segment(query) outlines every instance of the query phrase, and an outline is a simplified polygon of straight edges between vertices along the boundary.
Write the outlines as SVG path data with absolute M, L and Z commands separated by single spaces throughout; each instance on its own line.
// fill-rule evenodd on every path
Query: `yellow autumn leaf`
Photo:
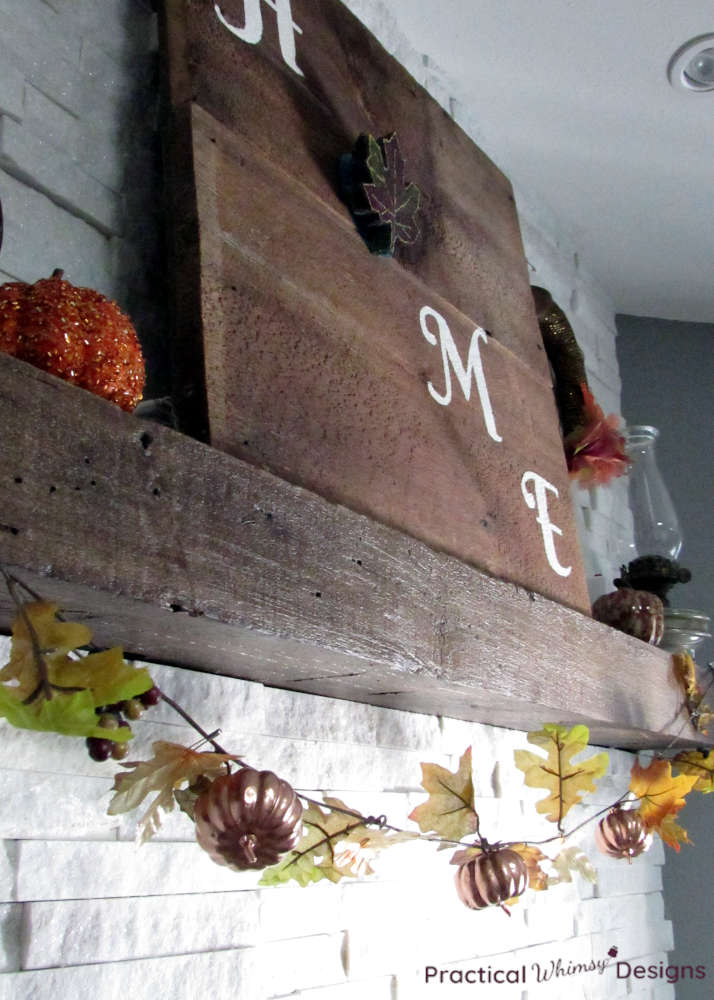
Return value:
M 148 671 L 144 668 L 139 669 L 124 660 L 123 651 L 119 646 L 73 659 L 65 656 L 52 658 L 49 664 L 49 678 L 52 684 L 67 688 L 74 687 L 90 689 L 96 706 L 106 705 L 134 698 L 151 688 L 153 683 Z
M 630 791 L 641 801 L 638 810 L 648 830 L 656 830 L 665 841 L 673 846 L 685 838 L 676 834 L 681 828 L 674 829 L 673 819 L 685 804 L 685 797 L 698 781 L 698 775 L 683 774 L 673 777 L 670 761 L 654 759 L 647 768 L 643 768 L 636 760 L 631 772 Z
M 695 662 L 689 653 L 683 651 L 672 655 L 672 659 L 675 676 L 683 688 L 688 699 L 695 699 L 700 695 L 700 691 L 697 680 Z
M 561 851 L 551 862 L 556 873 L 548 878 L 548 887 L 561 883 L 573 881 L 573 874 L 578 874 L 593 884 L 597 883 L 597 872 L 587 856 L 578 846 L 572 846 Z
M 663 841 L 671 847 L 677 852 L 679 852 L 681 842 L 690 846 L 693 842 L 689 839 L 687 831 L 676 823 L 672 815 L 668 815 L 663 819 L 658 828 L 658 832 Z
M 696 729 L 704 735 L 707 735 L 710 727 L 714 721 L 714 709 L 707 703 L 700 702 L 697 707 L 696 720 Z
M 526 863 L 528 871 L 528 887 L 536 891 L 544 891 L 548 886 L 548 876 L 541 866 L 541 862 L 548 860 L 547 856 L 541 852 L 538 847 L 521 843 L 509 845 L 511 849 L 521 856 Z
M 548 820 L 557 824 L 560 830 L 563 818 L 572 807 L 580 802 L 583 795 L 595 791 L 595 779 L 602 777 L 606 772 L 609 758 L 607 753 L 601 752 L 581 762 L 573 763 L 572 758 L 587 748 L 589 732 L 585 725 L 577 725 L 569 730 L 563 726 L 547 723 L 541 731 L 528 734 L 528 742 L 546 751 L 546 757 L 526 750 L 515 750 L 514 754 L 516 766 L 525 773 L 525 784 L 530 787 L 546 789 L 550 793 L 536 804 L 536 811 L 545 815 Z
M 696 775 L 698 780 L 693 787 L 696 791 L 706 794 L 714 792 L 714 750 L 711 750 L 706 756 L 702 751 L 695 750 L 680 753 L 673 759 L 673 765 L 680 774 Z
M 61 622 L 56 617 L 58 606 L 44 601 L 25 603 L 13 622 L 10 659 L 0 672 L 0 682 L 6 686 L 7 693 L 21 701 L 30 697 L 38 688 L 40 677 L 30 631 L 27 626 L 26 617 L 36 635 L 40 654 L 48 665 L 54 657 L 65 657 L 70 652 L 91 642 L 91 631 L 80 623 Z
M 123 763 L 128 773 L 118 773 L 115 778 L 114 794 L 107 810 L 108 814 L 115 815 L 133 810 L 152 792 L 157 793 L 147 811 L 140 819 L 137 829 L 137 840 L 142 843 L 151 837 L 159 829 L 163 812 L 170 812 L 174 806 L 174 790 L 185 783 L 191 785 L 203 776 L 215 777 L 223 770 L 225 763 L 238 760 L 237 756 L 206 752 L 200 752 L 181 745 L 158 740 L 151 745 L 155 756 L 150 760 Z
M 428 799 L 415 808 L 410 814 L 409 818 L 418 824 L 422 832 L 429 833 L 454 841 L 459 841 L 467 835 L 478 831 L 478 816 L 474 807 L 474 793 L 472 775 L 471 747 L 468 747 L 460 759 L 457 772 L 451 772 L 435 763 L 422 764 L 422 786 L 429 794 Z

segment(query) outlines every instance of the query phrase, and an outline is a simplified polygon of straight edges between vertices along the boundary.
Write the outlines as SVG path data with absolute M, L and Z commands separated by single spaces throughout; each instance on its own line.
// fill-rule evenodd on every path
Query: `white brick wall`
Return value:
M 133 843 L 136 816 L 107 816 L 106 808 L 115 765 L 90 762 L 79 739 L 16 731 L 2 721 L 0 852 L 0 998 L 103 995 L 148 998 L 158 989 L 167 1000 L 182 1000 L 208 981 L 213 995 L 261 1000 L 291 996 L 331 999 L 449 997 L 457 986 L 424 981 L 427 965 L 449 974 L 475 969 L 527 969 L 528 982 L 499 986 L 498 997 L 560 996 L 553 984 L 535 982 L 534 966 L 602 959 L 615 943 L 623 960 L 641 961 L 672 947 L 670 922 L 665 920 L 661 892 L 661 845 L 629 866 L 597 855 L 589 828 L 581 843 L 601 874 L 597 887 L 581 880 L 525 897 L 507 918 L 500 910 L 471 913 L 457 900 L 448 855 L 427 844 L 402 845 L 381 856 L 374 879 L 310 887 L 260 888 L 260 873 L 235 874 L 215 865 L 194 841 L 192 824 L 179 812 L 169 816 L 159 836 L 138 850 Z M 415 803 L 422 800 L 420 760 L 437 760 L 453 768 L 466 745 L 475 747 L 477 802 L 483 833 L 493 839 L 553 833 L 531 810 L 537 793 L 525 788 L 512 760 L 513 747 L 525 744 L 525 735 L 461 722 L 264 689 L 262 685 L 163 666 L 150 666 L 155 680 L 197 713 L 205 726 L 222 723 L 222 741 L 259 766 L 273 766 L 304 790 L 340 796 L 353 806 L 403 825 Z M 144 756 L 154 739 L 192 741 L 193 735 L 167 705 L 160 705 L 135 724 L 137 756 Z M 626 995 L 609 970 L 557 981 L 563 997 L 611 998 Z M 595 801 L 609 801 L 626 785 L 631 755 L 614 752 L 611 778 Z M 0 639 L 0 660 L 5 661 L 9 642 Z
M 425 982 L 425 965 L 437 965 L 446 977 L 478 968 L 529 969 L 528 983 L 480 987 L 503 1000 L 625 997 L 671 998 L 674 987 L 595 974 L 536 983 L 532 965 L 598 959 L 615 943 L 623 960 L 663 961 L 672 942 L 661 899 L 661 846 L 629 867 L 599 859 L 589 829 L 581 841 L 601 872 L 597 888 L 582 880 L 521 901 L 509 919 L 500 911 L 469 913 L 456 899 L 447 855 L 425 845 L 406 845 L 385 855 L 375 880 L 309 888 L 259 889 L 257 874 L 234 875 L 215 865 L 194 843 L 191 824 L 180 813 L 169 816 L 157 838 L 137 852 L 132 818 L 106 816 L 113 765 L 90 762 L 80 741 L 15 731 L 2 722 L 0 746 L 0 940 L 0 999 L 161 997 L 176 1000 L 197 996 L 326 1000 L 412 1000 L 460 995 L 460 986 Z M 113 295 L 131 313 L 151 354 L 151 330 L 162 325 L 156 274 L 158 237 L 154 118 L 156 33 L 149 0 L 0 0 L 0 191 L 5 217 L 0 279 L 34 280 L 61 265 L 71 280 Z M 429 759 L 453 767 L 466 746 L 473 745 L 478 803 L 484 832 L 492 837 L 533 836 L 549 828 L 531 809 L 536 798 L 512 765 L 512 751 L 525 737 L 505 730 L 267 689 L 261 685 L 156 666 L 155 680 L 212 725 L 222 725 L 224 741 L 261 767 L 271 767 L 303 789 L 335 794 L 369 813 L 385 813 L 398 825 L 421 798 L 419 762 Z M 548 288 L 570 317 L 586 356 L 591 385 L 605 410 L 620 411 L 613 305 L 578 264 L 576 236 L 520 190 L 517 197 L 532 281 Z M 496 161 L 498 156 L 480 133 L 477 106 L 424 55 L 409 48 L 385 2 L 349 0 L 348 5 Z M 620 508 L 621 486 L 610 491 L 574 493 L 594 595 L 606 589 L 617 568 L 611 536 Z M 152 739 L 192 740 L 187 727 L 164 705 L 136 724 L 137 743 L 147 749 Z M 630 755 L 614 752 L 604 800 L 627 782 Z
M 34 281 L 61 266 L 72 283 L 92 287 L 113 298 L 132 316 L 149 357 L 159 354 L 164 322 L 158 217 L 161 201 L 156 120 L 157 43 L 155 18 L 148 0 L 0 0 L 0 194 L 4 216 L 4 237 L 0 260 L 0 278 Z M 169 390 L 166 374 L 153 365 L 149 390 L 158 396 Z

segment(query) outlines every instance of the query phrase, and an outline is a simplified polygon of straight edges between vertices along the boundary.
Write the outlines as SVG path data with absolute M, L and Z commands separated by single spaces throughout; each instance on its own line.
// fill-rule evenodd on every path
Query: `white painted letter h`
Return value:
M 304 75 L 298 66 L 296 60 L 295 32 L 302 34 L 302 29 L 293 22 L 289 0 L 265 0 L 265 3 L 275 11 L 277 15 L 279 42 L 282 56 L 286 64 L 300 76 Z M 263 25 L 260 0 L 244 0 L 245 22 L 244 27 L 240 28 L 230 23 L 222 13 L 219 4 L 215 3 L 214 7 L 217 18 L 231 33 L 248 44 L 255 45 L 262 41 Z

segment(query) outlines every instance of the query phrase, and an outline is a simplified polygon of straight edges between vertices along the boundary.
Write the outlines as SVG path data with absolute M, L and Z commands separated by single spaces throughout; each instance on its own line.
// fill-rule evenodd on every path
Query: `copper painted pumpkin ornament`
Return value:
M 599 597 L 592 606 L 592 614 L 596 620 L 653 645 L 659 645 L 662 639 L 664 627 L 664 607 L 660 598 L 653 593 L 636 590 L 623 586 L 614 591 Z
M 303 808 L 293 788 L 270 771 L 260 771 L 250 768 L 243 768 L 235 773 L 217 778 L 198 798 L 195 808 L 196 834 L 198 842 L 217 864 L 225 865 L 235 870 L 260 869 L 277 863 L 283 854 L 294 848 L 301 838 Z
M 609 811 L 600 822 L 595 834 L 596 844 L 601 852 L 611 857 L 619 859 L 626 858 L 630 860 L 648 850 L 652 841 L 652 835 L 648 831 L 642 818 L 637 811 L 617 807 Z
M 500 905 L 513 898 L 521 895 L 528 886 L 528 870 L 525 860 L 514 850 L 496 845 L 486 846 L 483 852 L 459 866 L 455 878 L 456 889 L 460 899 L 470 909 L 482 909 L 492 905 Z
M 75 384 L 114 403 L 125 410 L 132 411 L 141 399 L 145 380 L 144 361 L 134 327 L 117 305 L 96 291 L 74 286 L 63 278 L 63 272 L 57 269 L 51 277 L 34 283 L 8 282 L 0 286 L 0 350 L 58 377 Z

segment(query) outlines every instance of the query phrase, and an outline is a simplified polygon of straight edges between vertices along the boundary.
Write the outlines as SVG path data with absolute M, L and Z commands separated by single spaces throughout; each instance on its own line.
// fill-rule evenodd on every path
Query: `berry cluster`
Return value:
M 158 688 L 154 686 L 134 699 L 96 708 L 96 713 L 99 717 L 98 726 L 107 730 L 114 730 L 120 728 L 130 728 L 129 720 L 133 721 L 139 718 L 145 709 L 155 705 L 160 701 L 161 696 Z M 129 742 L 120 743 L 115 740 L 98 737 L 88 737 L 85 741 L 90 758 L 99 762 L 105 761 L 110 757 L 116 760 L 121 760 L 127 757 L 129 752 Z

